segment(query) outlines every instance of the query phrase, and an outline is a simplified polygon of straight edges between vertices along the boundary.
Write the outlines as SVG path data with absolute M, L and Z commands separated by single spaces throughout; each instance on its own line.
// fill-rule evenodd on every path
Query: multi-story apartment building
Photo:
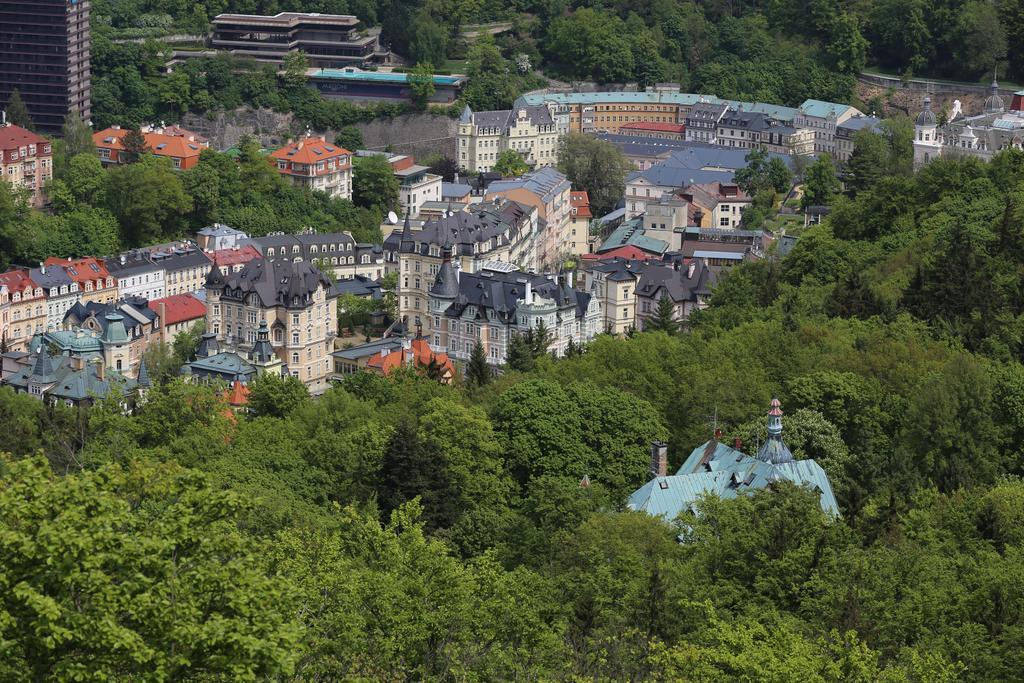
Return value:
M 709 227 L 734 229 L 739 228 L 742 218 L 742 210 L 752 203 L 752 198 L 744 192 L 734 183 L 714 182 L 716 183 L 694 184 L 678 192 L 676 195 L 711 218 Z
M 25 189 L 30 195 L 32 204 L 38 208 L 45 203 L 44 187 L 52 178 L 52 150 L 50 141 L 22 127 L 11 124 L 0 125 L 0 172 L 5 180 L 17 189 Z
M 0 274 L 0 286 L 5 286 L 8 294 L 8 323 L 2 339 L 7 349 L 11 351 L 26 351 L 28 342 L 33 335 L 43 333 L 47 324 L 47 314 L 45 294 L 42 288 L 32 280 L 28 270 L 23 268 L 14 268 Z
M 143 126 L 139 129 L 145 139 L 146 150 L 156 156 L 170 159 L 173 167 L 178 170 L 186 170 L 196 165 L 203 150 L 209 148 L 208 139 L 176 126 L 157 127 L 151 126 Z M 116 125 L 93 134 L 93 141 L 99 158 L 103 164 L 114 164 L 125 163 L 123 139 L 129 131 Z
M 311 262 L 323 272 L 330 273 L 334 279 L 349 279 L 359 276 L 377 280 L 388 272 L 388 264 L 385 259 L 385 250 L 379 245 L 368 243 L 357 243 L 349 232 L 333 233 L 319 233 L 308 231 L 296 234 L 276 233 L 252 239 L 250 244 L 265 258 L 270 259 L 286 257 L 295 260 Z M 390 269 L 397 269 L 397 262 Z
M 685 139 L 685 125 L 681 123 L 672 123 L 640 121 L 621 124 L 618 128 L 618 133 L 632 136 L 681 141 Z
M 44 261 L 44 267 L 58 267 L 63 268 L 69 277 L 78 284 L 79 298 L 84 303 L 92 302 L 111 303 L 120 297 L 116 279 L 107 270 L 104 260 L 91 257 L 79 258 L 79 259 L 51 257 Z
M 418 230 L 413 231 L 408 216 L 401 232 L 393 232 L 385 239 L 384 248 L 387 260 L 399 267 L 399 316 L 410 328 L 419 327 L 424 334 L 431 336 L 433 319 L 429 314 L 429 290 L 442 264 L 442 250 L 447 244 L 452 250 L 455 268 L 464 272 L 477 272 L 485 263 L 502 262 L 527 270 L 536 268 L 537 233 L 538 225 L 537 209 L 514 201 L 502 200 L 471 205 L 472 210 L 459 211 L 426 221 Z
M 590 224 L 593 217 L 590 205 L 588 193 L 584 191 L 572 191 L 570 195 L 571 214 L 569 251 L 573 255 L 581 255 L 590 252 Z
M 600 332 L 621 335 L 636 327 L 636 291 L 644 261 L 614 259 L 606 261 L 590 263 L 586 269 L 579 271 L 579 287 L 589 293 L 598 304 L 598 328 Z
M 851 106 L 816 100 L 807 100 L 798 108 L 793 125 L 799 129 L 809 129 L 813 131 L 814 141 L 814 153 L 826 152 L 835 157 L 837 151 L 836 136 L 837 126 L 856 116 L 863 116 L 862 112 Z
M 0 0 L 0 101 L 6 105 L 13 91 L 18 90 L 37 128 L 47 134 L 59 134 L 68 114 L 76 111 L 84 121 L 90 120 L 90 0 Z
M 60 329 L 65 315 L 70 308 L 80 299 L 79 286 L 62 267 L 41 265 L 37 268 L 29 269 L 29 275 L 32 281 L 41 287 L 46 298 L 47 319 L 46 328 Z
M 542 324 L 553 336 L 549 351 L 562 356 L 570 340 L 577 345 L 587 342 L 600 332 L 598 303 L 590 295 L 571 287 L 571 276 L 544 276 L 486 267 L 475 273 L 458 273 L 453 264 L 451 247 L 442 249 L 442 263 L 429 291 L 430 332 L 428 336 L 433 350 L 446 353 L 455 360 L 468 361 L 476 343 L 482 344 L 490 364 L 496 366 L 506 363 L 509 340 L 513 334 L 521 334 Z
M 877 133 L 881 132 L 881 120 L 873 116 L 853 116 L 836 127 L 836 145 L 834 157 L 837 162 L 842 163 L 849 161 L 854 149 L 856 134 L 862 130 L 866 130 Z
M 205 322 L 206 312 L 206 304 L 191 293 L 170 296 L 148 301 L 148 307 L 157 314 L 162 342 L 171 344 L 179 333 L 190 331 L 197 322 Z
M 337 300 L 329 295 L 331 282 L 310 262 L 285 258 L 253 260 L 237 273 L 225 274 L 214 265 L 205 279 L 207 312 L 206 329 L 213 334 L 222 347 L 238 350 L 250 350 L 258 341 L 260 327 L 265 324 L 269 330 L 269 340 L 274 352 L 284 363 L 291 374 L 301 380 L 312 393 L 321 393 L 327 389 L 327 379 L 331 372 L 331 351 L 337 332 Z
M 312 67 L 331 68 L 365 64 L 386 59 L 388 52 L 380 49 L 377 35 L 359 29 L 359 18 L 355 16 L 312 13 L 283 12 L 272 16 L 233 14 L 220 14 L 213 19 L 212 48 L 262 61 L 279 64 L 289 52 L 302 51 L 307 57 Z
M 118 339 L 119 359 L 111 363 L 117 370 L 134 376 L 146 350 L 150 345 L 163 340 L 158 313 L 149 307 L 147 299 L 140 297 L 127 297 L 112 303 L 77 302 L 66 313 L 62 327 L 66 330 L 82 330 L 95 332 L 102 339 Z
M 120 296 L 124 298 L 135 296 L 139 296 L 149 299 L 157 299 L 165 296 L 165 268 L 153 262 L 145 251 L 139 250 L 133 250 L 105 260 L 106 269 L 117 279 L 117 284 Z
M 691 106 L 685 117 L 685 140 L 692 142 L 702 142 L 710 144 L 718 144 L 718 131 L 719 123 L 729 110 L 728 104 L 717 102 L 700 102 Z
M 510 149 L 518 152 L 529 165 L 539 167 L 552 166 L 557 163 L 558 144 L 561 136 L 554 105 L 522 106 L 509 110 L 488 111 L 474 113 L 467 105 L 457 123 L 458 165 L 470 173 L 489 172 L 502 152 Z
M 441 201 L 442 177 L 429 172 L 429 167 L 413 164 L 401 169 L 396 169 L 394 174 L 399 180 L 400 203 L 408 214 L 417 216 L 424 203 Z
M 311 190 L 324 192 L 333 197 L 351 199 L 352 188 L 351 183 L 352 172 L 351 151 L 329 143 L 322 137 L 306 136 L 273 152 L 271 156 L 276 162 L 278 172 L 294 184 Z
M 639 330 L 644 330 L 647 320 L 657 312 L 662 297 L 666 297 L 673 303 L 673 317 L 676 322 L 684 324 L 693 312 L 706 307 L 710 298 L 712 288 L 717 281 L 717 273 L 702 259 L 692 259 L 687 263 L 676 262 L 670 263 L 661 263 L 649 262 L 640 267 L 640 284 L 635 288 L 636 300 L 636 325 Z
M 159 268 L 163 270 L 164 296 L 171 296 L 177 294 L 198 292 L 204 288 L 205 276 L 209 269 L 211 262 L 210 257 L 192 242 L 182 241 L 147 247 L 143 249 L 149 259 Z
M 518 178 L 493 182 L 488 186 L 485 200 L 493 200 L 500 197 L 536 208 L 542 223 L 538 245 L 537 262 L 541 269 L 556 269 L 563 259 L 571 255 L 572 207 L 570 199 L 571 184 L 565 175 L 552 168 L 540 168 Z

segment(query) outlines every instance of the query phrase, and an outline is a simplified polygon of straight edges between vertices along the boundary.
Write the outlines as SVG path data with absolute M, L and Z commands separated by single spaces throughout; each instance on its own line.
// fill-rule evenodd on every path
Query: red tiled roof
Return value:
M 281 148 L 271 153 L 272 158 L 303 164 L 314 164 L 324 160 L 344 156 L 351 156 L 351 152 L 337 145 L 327 143 L 323 137 L 311 137 L 302 139 Z
M 5 150 L 33 144 L 38 145 L 43 145 L 48 144 L 48 140 L 22 127 L 12 124 L 8 124 L 5 126 L 0 127 L 0 150 Z
M 576 215 L 584 217 L 592 217 L 589 201 L 589 197 L 587 191 L 574 191 L 570 193 L 570 203 L 572 207 L 576 209 Z
M 222 267 L 228 267 L 246 263 L 257 258 L 261 258 L 260 252 L 252 245 L 247 244 L 238 249 L 222 249 L 213 251 L 209 254 L 216 265 Z
M 204 317 L 206 313 L 206 304 L 191 294 L 185 293 L 148 301 L 148 307 L 159 315 L 161 311 L 161 303 L 164 309 L 164 317 L 161 322 L 164 326 L 197 319 Z
M 367 362 L 367 366 L 379 370 L 385 375 L 402 366 L 404 360 L 408 356 L 414 367 L 421 369 L 429 366 L 432 357 L 442 370 L 442 375 L 446 372 L 454 375 L 455 369 L 447 353 L 434 353 L 430 348 L 426 338 L 417 338 L 412 341 L 409 349 L 399 349 L 383 355 L 379 352 L 370 357 Z
M 27 289 L 32 290 L 36 289 L 37 285 L 32 281 L 27 270 L 21 269 L 12 269 L 0 274 L 0 285 L 7 285 L 9 293 L 21 292 Z
M 237 407 L 248 404 L 248 397 L 250 393 L 250 389 L 239 380 L 235 380 L 229 389 L 224 392 L 225 397 L 230 405 Z
M 593 253 L 585 254 L 580 258 L 590 261 L 599 261 L 619 259 L 632 260 L 649 260 L 656 257 L 632 245 L 626 245 L 601 254 Z
M 682 124 L 677 124 L 661 122 L 630 122 L 619 126 L 619 130 L 640 130 L 656 132 L 668 132 L 682 134 L 686 127 Z
M 63 268 L 70 278 L 76 282 L 82 283 L 99 279 L 105 279 L 110 276 L 103 260 L 92 257 L 86 257 L 78 259 L 50 257 L 44 261 L 44 265 L 51 266 L 57 266 Z

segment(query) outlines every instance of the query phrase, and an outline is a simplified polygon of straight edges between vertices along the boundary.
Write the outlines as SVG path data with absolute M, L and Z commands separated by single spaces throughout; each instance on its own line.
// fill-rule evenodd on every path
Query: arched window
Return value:
M 272 257 L 274 256 L 275 252 L 274 248 L 268 248 L 267 251 L 267 255 L 268 257 Z
M 283 343 L 283 333 L 280 328 L 276 328 L 274 332 L 274 341 L 278 343 Z

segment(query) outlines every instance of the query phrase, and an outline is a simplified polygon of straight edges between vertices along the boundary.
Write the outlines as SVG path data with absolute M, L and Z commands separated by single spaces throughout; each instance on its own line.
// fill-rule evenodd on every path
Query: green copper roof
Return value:
M 103 344 L 123 344 L 128 342 L 129 340 L 126 328 L 124 324 L 124 317 L 118 313 L 108 313 L 105 317 L 107 324 L 102 337 Z

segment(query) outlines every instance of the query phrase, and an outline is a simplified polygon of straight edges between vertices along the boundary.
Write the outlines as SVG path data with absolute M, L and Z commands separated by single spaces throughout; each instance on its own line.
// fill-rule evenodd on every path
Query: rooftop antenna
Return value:
M 715 406 L 713 415 L 707 416 L 708 422 L 712 427 L 713 435 L 717 435 L 718 429 L 717 414 L 718 410 L 717 403 Z

